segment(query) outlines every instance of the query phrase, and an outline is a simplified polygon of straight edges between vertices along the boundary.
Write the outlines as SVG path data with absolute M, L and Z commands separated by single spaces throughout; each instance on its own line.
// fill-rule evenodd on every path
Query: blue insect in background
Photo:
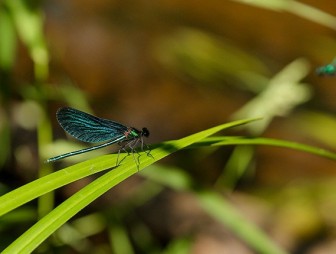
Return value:
M 316 69 L 316 71 L 317 75 L 322 76 L 332 76 L 336 75 L 336 59 L 334 59 L 332 63 L 322 66 Z

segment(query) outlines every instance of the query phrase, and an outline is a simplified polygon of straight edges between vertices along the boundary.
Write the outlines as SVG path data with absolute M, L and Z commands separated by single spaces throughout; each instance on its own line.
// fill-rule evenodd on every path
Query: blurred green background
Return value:
M 336 3 L 330 0 L 308 1 L 271 0 L 267 1 L 210 0 L 206 1 L 128 1 L 86 1 L 66 0 L 32 1 L 6 0 L 0 2 L 0 195 L 8 192 L 58 168 L 115 150 L 109 148 L 80 156 L 52 165 L 43 163 L 47 158 L 86 146 L 67 138 L 55 118 L 57 108 L 67 105 L 139 128 L 146 126 L 152 134 L 146 143 L 152 144 L 171 139 L 176 139 L 230 120 L 251 117 L 264 117 L 263 121 L 239 132 L 245 135 L 270 137 L 294 141 L 332 150 L 336 148 L 336 119 L 334 115 L 336 104 L 336 77 L 320 77 L 315 74 L 315 69 L 332 61 L 335 56 Z M 227 147 L 218 149 L 186 150 L 171 156 L 145 172 L 159 168 L 186 174 L 196 188 L 206 188 L 221 194 L 234 205 L 241 214 L 266 232 L 273 241 L 290 253 L 336 253 L 335 236 L 336 185 L 335 162 L 313 155 L 281 148 L 259 147 Z M 248 245 L 224 226 L 211 219 L 195 201 L 196 193 L 176 190 L 153 182 L 145 174 L 138 174 L 119 185 L 85 209 L 38 250 L 43 253 L 255 253 Z M 6 247 L 56 204 L 60 203 L 94 178 L 87 178 L 62 188 L 42 201 L 35 201 L 0 220 L 0 251 Z M 177 181 L 185 178 L 176 173 Z M 41 208 L 40 202 L 50 202 Z

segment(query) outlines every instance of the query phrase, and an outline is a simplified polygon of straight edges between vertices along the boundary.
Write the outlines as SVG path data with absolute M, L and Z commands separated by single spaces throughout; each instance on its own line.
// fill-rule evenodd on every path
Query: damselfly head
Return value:
M 142 130 L 141 135 L 147 137 L 149 137 L 150 133 L 148 129 L 144 127 L 143 129 L 142 127 Z

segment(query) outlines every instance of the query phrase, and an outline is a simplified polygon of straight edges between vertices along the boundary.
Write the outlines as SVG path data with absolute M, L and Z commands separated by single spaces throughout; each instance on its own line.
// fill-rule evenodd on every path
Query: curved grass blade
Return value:
M 141 165 L 136 165 L 130 155 L 124 159 L 121 165 L 108 172 L 102 176 L 86 186 L 61 204 L 35 224 L 1 253 L 30 253 L 42 243 L 48 237 L 72 217 L 94 200 L 119 183 L 137 172 L 172 153 L 218 132 L 224 129 L 248 123 L 258 119 L 247 119 L 224 124 L 211 128 L 175 141 L 164 142 L 157 148 L 151 151 L 153 158 L 146 155 L 146 152 L 139 153 Z M 70 173 L 73 179 L 79 179 L 87 175 L 88 171 L 94 173 L 114 166 L 114 161 L 109 159 L 111 155 L 107 155 L 91 160 L 63 169 L 61 177 L 53 180 L 54 184 L 47 183 L 37 191 L 31 190 L 29 195 L 25 195 L 23 191 L 28 190 L 27 185 L 22 187 L 17 190 L 0 197 L 0 214 L 13 209 L 20 205 L 56 188 L 65 185 L 69 180 L 63 176 Z M 80 169 L 84 165 L 86 175 L 76 174 L 72 171 L 76 168 Z M 15 192 L 19 201 L 12 201 L 10 200 L 17 197 L 11 193 Z M 36 184 L 37 179 L 32 184 L 28 184 L 29 188 Z M 38 182 L 43 184 L 43 180 Z
M 196 143 L 188 148 L 194 148 L 202 146 L 213 146 L 236 145 L 263 145 L 279 147 L 287 148 L 299 151 L 305 152 L 324 157 L 329 159 L 336 160 L 336 153 L 328 151 L 328 150 L 316 147 L 295 142 L 275 139 L 269 138 L 250 138 L 246 137 L 228 136 L 221 136 L 217 137 L 210 137 Z

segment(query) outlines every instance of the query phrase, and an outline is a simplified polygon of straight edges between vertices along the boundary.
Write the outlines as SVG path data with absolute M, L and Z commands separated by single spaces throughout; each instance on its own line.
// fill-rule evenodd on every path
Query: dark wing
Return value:
M 93 143 L 102 142 L 115 139 L 122 137 L 127 130 L 127 127 L 119 123 L 106 119 L 99 118 L 73 108 L 67 107 L 63 107 L 58 110 L 56 114 L 57 119 L 62 128 L 68 133 L 77 139 L 85 142 L 89 142 Z

